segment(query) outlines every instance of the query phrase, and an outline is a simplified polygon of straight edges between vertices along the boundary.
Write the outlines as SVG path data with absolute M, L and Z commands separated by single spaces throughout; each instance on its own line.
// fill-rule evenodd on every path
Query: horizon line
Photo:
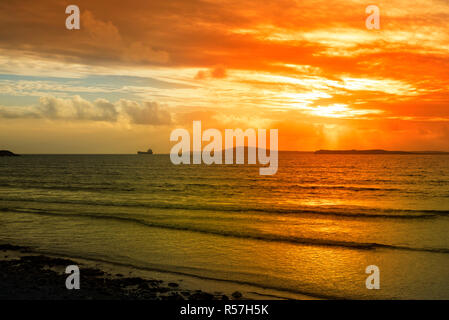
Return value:
M 319 151 L 334 152 L 340 152 L 344 151 L 349 152 L 351 151 L 356 152 L 379 151 L 392 152 L 416 153 L 416 154 L 423 153 L 449 153 L 449 151 L 443 150 L 398 150 L 376 149 L 318 149 L 316 150 L 278 150 L 278 153 L 296 152 L 297 153 L 315 153 Z M 72 153 L 45 152 L 43 153 L 26 152 L 22 153 L 16 153 L 22 155 L 138 155 L 135 151 L 135 153 L 87 153 L 82 152 Z M 153 155 L 170 155 L 170 152 L 162 152 L 160 153 L 154 152 Z M 265 150 L 270 151 L 270 148 Z M 191 150 L 190 153 L 194 153 Z M 3 150 L 8 150 L 7 148 Z M 221 150 L 225 151 L 226 149 Z

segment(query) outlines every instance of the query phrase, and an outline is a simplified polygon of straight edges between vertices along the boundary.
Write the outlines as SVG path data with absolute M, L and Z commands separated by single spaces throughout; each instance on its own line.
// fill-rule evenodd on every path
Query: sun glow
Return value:
M 333 104 L 335 105 L 323 106 L 319 106 L 311 108 L 311 110 L 305 112 L 313 115 L 322 117 L 341 118 L 352 118 L 359 117 L 370 114 L 378 114 L 383 112 L 380 110 L 372 110 L 350 109 L 347 105 L 343 104 Z

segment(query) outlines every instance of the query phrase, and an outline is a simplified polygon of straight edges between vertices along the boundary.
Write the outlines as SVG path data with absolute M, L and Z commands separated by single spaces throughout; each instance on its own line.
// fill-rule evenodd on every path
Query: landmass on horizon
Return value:
M 12 152 L 8 150 L 0 150 L 0 155 L 1 157 L 6 156 L 8 157 L 19 156 L 19 155 Z
M 341 150 L 322 149 L 315 151 L 297 151 L 279 150 L 278 153 L 303 153 L 326 154 L 339 154 L 343 155 L 352 154 L 352 155 L 359 154 L 372 154 L 387 155 L 391 154 L 416 155 L 449 155 L 449 152 L 445 151 L 409 151 L 393 150 L 375 149 L 361 150 L 355 149 Z M 0 157 L 10 157 L 21 156 L 18 154 L 16 154 L 8 150 L 0 150 Z M 139 151 L 137 153 L 138 155 L 143 154 L 154 154 L 152 150 L 149 148 L 147 152 Z M 245 146 L 244 149 L 244 154 L 248 153 L 249 148 Z M 227 149 L 222 149 L 222 154 L 224 155 Z M 267 152 L 272 151 L 268 148 L 263 151 Z M 233 149 L 234 155 L 236 152 L 236 146 Z M 189 153 L 194 154 L 193 150 Z
M 422 155 L 423 154 L 435 155 L 442 154 L 449 154 L 449 152 L 441 151 L 390 151 L 381 149 L 359 150 L 353 149 L 351 150 L 319 150 L 315 151 L 315 154 L 418 154 Z

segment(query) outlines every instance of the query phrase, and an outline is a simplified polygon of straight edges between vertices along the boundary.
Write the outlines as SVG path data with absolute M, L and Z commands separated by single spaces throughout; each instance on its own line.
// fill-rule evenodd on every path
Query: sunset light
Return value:
M 321 127 L 325 130 L 331 119 L 338 119 L 338 125 L 347 133 L 352 131 L 365 137 L 363 147 L 394 149 L 448 149 L 449 136 L 446 128 L 449 78 L 445 71 L 449 52 L 449 40 L 444 15 L 449 14 L 449 7 L 442 1 L 429 6 L 426 1 L 416 1 L 412 5 L 401 0 L 378 2 L 383 12 L 379 31 L 365 28 L 365 3 L 361 1 L 308 2 L 282 1 L 261 7 L 252 1 L 237 2 L 229 1 L 188 3 L 173 0 L 169 6 L 149 1 L 133 1 L 129 8 L 106 7 L 82 0 L 77 4 L 82 7 L 82 28 L 74 33 L 59 27 L 64 4 L 55 1 L 51 10 L 37 10 L 38 3 L 19 4 L 7 1 L 0 4 L 1 25 L 0 50 L 0 132 L 4 135 L 10 133 L 9 143 L 19 143 L 25 152 L 36 152 L 36 135 L 20 129 L 25 126 L 45 127 L 39 140 L 47 152 L 56 152 L 56 145 L 73 143 L 68 138 L 72 133 L 87 140 L 81 150 L 73 144 L 69 148 L 83 152 L 101 151 L 109 135 L 116 136 L 115 144 L 107 146 L 109 152 L 130 152 L 145 142 L 147 136 L 159 131 L 153 144 L 159 151 L 168 152 L 168 132 L 174 127 L 188 124 L 195 115 L 201 114 L 203 122 L 215 127 L 235 126 L 248 127 L 256 123 L 289 128 L 289 134 L 306 135 L 309 142 L 300 146 L 280 133 L 279 147 L 283 150 L 313 150 L 332 146 L 340 148 L 357 148 L 362 146 L 334 132 L 332 142 L 317 136 L 314 128 Z M 81 109 L 108 104 L 115 116 L 105 118 L 86 113 L 68 116 L 70 106 L 82 100 Z M 137 112 L 147 115 L 147 120 L 136 121 L 125 104 L 137 105 Z M 54 101 L 54 113 L 49 112 L 43 101 Z M 124 128 L 134 142 L 132 146 L 121 132 Z M 145 101 L 158 107 L 146 110 Z M 201 14 L 194 8 L 201 5 Z M 86 139 L 93 134 L 98 138 Z M 154 114 L 159 111 L 167 115 Z
M 391 314 L 379 307 L 387 300 L 411 300 L 396 305 L 401 318 L 409 318 L 405 311 L 420 307 L 437 314 L 436 310 L 415 300 L 449 300 L 449 0 L 69 0 L 0 0 L 0 300 L 114 300 L 95 309 L 106 319 L 105 311 L 130 318 L 140 305 L 145 319 L 301 319 L 310 314 L 322 319 L 326 310 L 333 318 L 352 314 L 359 318 Z M 65 304 L 57 318 L 83 310 L 77 305 Z M 356 312 L 349 300 L 381 300 L 357 305 L 363 310 Z M 54 307 L 41 302 L 20 309 L 36 311 L 39 306 Z M 343 300 L 310 303 L 297 300 Z M 123 304 L 132 300 L 146 300 L 140 304 Z

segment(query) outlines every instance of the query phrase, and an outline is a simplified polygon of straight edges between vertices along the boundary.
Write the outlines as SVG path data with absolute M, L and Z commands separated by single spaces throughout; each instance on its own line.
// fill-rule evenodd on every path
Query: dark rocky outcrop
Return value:
M 3 258 L 0 258 L 0 300 L 59 300 L 63 299 L 86 300 L 179 300 L 229 300 L 228 296 L 221 293 L 212 294 L 198 290 L 181 289 L 179 284 L 174 282 L 167 283 L 162 280 L 136 277 L 125 277 L 122 273 L 115 276 L 103 270 L 87 266 L 71 259 L 59 257 L 53 257 L 41 254 L 28 253 L 29 248 L 6 244 L 0 244 L 0 250 L 3 254 Z M 80 265 L 80 272 L 81 290 L 67 290 L 65 284 L 67 275 L 64 271 L 67 265 Z M 23 255 L 9 260 L 7 253 L 12 251 L 21 252 L 28 251 Z M 242 297 L 241 293 L 237 292 L 231 296 L 237 300 Z
M 18 155 L 13 153 L 13 152 L 6 150 L 0 150 L 0 157 L 4 157 L 2 156 L 9 157 L 18 156 Z

